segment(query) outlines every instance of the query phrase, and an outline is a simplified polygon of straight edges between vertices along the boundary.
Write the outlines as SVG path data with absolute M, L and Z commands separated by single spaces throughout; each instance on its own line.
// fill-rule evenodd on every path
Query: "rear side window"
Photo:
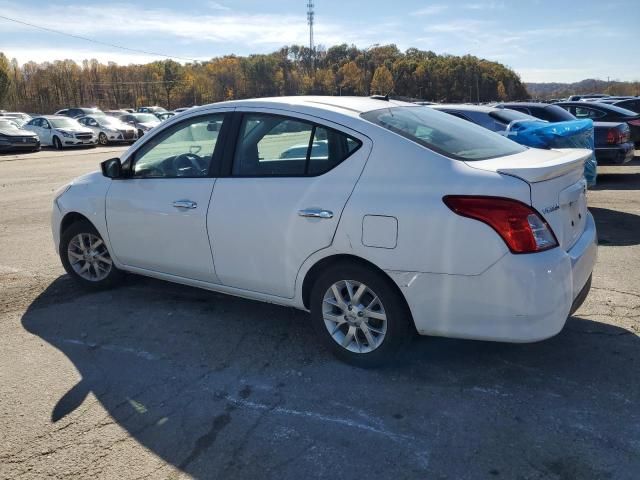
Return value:
M 316 176 L 327 172 L 347 158 L 361 145 L 359 141 L 341 132 L 302 120 L 276 115 L 251 113 L 243 115 L 232 171 L 233 176 Z
M 500 135 L 474 124 L 428 107 L 414 107 L 405 106 L 375 110 L 361 114 L 362 118 L 402 136 L 416 143 L 453 159 L 468 161 L 489 159 L 524 152 L 526 148 Z

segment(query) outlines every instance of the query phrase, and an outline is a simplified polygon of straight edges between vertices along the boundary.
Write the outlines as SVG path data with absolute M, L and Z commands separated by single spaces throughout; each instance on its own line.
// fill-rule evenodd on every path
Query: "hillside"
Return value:
M 586 79 L 579 82 L 571 83 L 526 83 L 526 87 L 532 98 L 538 99 L 562 98 L 574 94 L 605 93 L 613 95 L 640 95 L 640 82 L 633 82 L 607 81 L 595 79 Z

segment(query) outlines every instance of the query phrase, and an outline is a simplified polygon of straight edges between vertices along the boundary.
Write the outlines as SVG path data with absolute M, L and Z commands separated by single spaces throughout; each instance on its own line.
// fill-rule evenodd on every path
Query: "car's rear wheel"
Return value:
M 140 129 L 138 129 L 138 138 L 142 137 L 144 135 L 144 131 Z
M 53 147 L 57 150 L 62 150 L 63 147 L 62 144 L 61 140 L 56 136 L 54 136 L 53 139 Z
M 90 222 L 83 220 L 74 223 L 62 233 L 59 250 L 59 254 L 63 265 L 68 274 L 82 285 L 91 288 L 110 288 L 120 281 L 123 275 L 114 265 L 110 254 L 100 234 Z
M 325 343 L 339 359 L 361 367 L 374 367 L 392 361 L 400 346 L 412 337 L 410 314 L 404 300 L 391 280 L 373 269 L 356 263 L 333 265 L 319 276 L 311 292 L 311 316 L 314 327 Z
M 99 144 L 104 146 L 108 145 L 108 139 L 105 133 L 101 132 L 98 137 Z

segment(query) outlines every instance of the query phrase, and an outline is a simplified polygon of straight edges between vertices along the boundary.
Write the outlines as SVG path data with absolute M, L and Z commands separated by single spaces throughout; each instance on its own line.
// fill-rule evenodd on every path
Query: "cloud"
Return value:
M 421 16 L 425 16 L 436 15 L 443 12 L 448 9 L 448 5 L 439 4 L 435 4 L 420 9 L 413 12 L 412 11 L 412 15 Z
M 206 4 L 209 9 L 216 10 L 226 11 L 230 10 L 230 7 L 224 5 L 218 2 L 214 1 L 208 1 Z

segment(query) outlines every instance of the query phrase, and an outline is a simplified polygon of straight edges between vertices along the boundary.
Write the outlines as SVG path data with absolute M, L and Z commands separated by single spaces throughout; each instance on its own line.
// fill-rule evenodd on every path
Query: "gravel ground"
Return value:
M 638 479 L 640 459 L 640 160 L 624 166 L 602 168 L 598 187 L 589 193 L 589 203 L 598 225 L 601 244 L 591 295 L 558 336 L 539 344 L 515 345 L 421 337 L 411 344 L 397 365 L 374 371 L 359 370 L 340 363 L 317 345 L 305 313 L 133 276 L 119 289 L 98 293 L 81 292 L 66 276 L 52 247 L 49 224 L 50 200 L 56 188 L 123 150 L 117 148 L 0 156 L 0 469 L 0 478 L 153 478 L 305 478 L 330 477 L 464 479 Z

